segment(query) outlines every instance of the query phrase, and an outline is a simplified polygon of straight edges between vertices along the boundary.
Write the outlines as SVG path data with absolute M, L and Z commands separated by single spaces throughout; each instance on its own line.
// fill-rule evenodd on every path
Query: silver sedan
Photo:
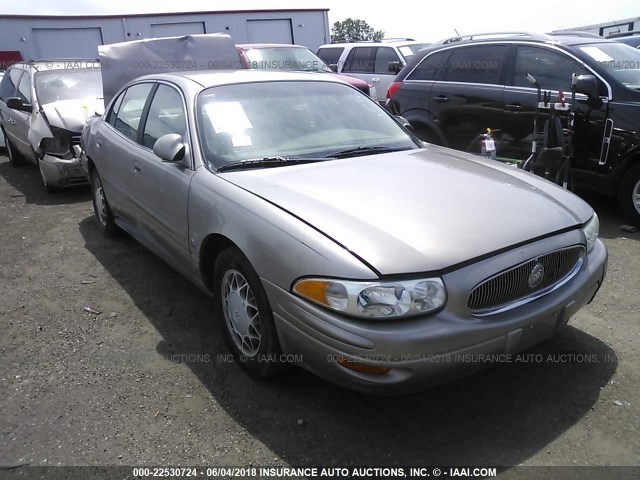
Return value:
M 325 378 L 350 388 L 375 392 L 407 392 L 466 373 L 520 351 L 556 333 L 578 310 L 593 299 L 605 276 L 608 252 L 598 237 L 598 218 L 586 202 L 546 181 L 500 163 L 420 142 L 374 101 L 346 83 L 314 74 L 241 71 L 162 74 L 141 77 L 127 84 L 108 105 L 104 116 L 90 119 L 82 134 L 83 160 L 90 174 L 97 223 L 107 236 L 125 230 L 215 298 L 213 317 L 220 322 L 226 342 L 242 368 L 259 378 L 275 374 L 291 360 Z

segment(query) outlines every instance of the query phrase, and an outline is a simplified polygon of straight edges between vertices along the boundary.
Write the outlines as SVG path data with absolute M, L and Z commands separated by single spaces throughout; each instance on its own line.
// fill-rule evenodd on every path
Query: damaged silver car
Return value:
M 5 74 L 0 85 L 0 125 L 6 140 L 7 154 L 12 165 L 17 167 L 27 162 L 37 165 L 43 185 L 48 189 L 87 184 L 87 178 L 79 159 L 79 146 L 80 134 L 87 119 L 103 108 L 101 75 L 98 60 L 44 60 L 14 64 Z

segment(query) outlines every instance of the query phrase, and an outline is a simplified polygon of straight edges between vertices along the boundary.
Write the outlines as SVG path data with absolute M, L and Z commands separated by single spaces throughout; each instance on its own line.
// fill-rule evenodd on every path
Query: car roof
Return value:
M 447 38 L 436 41 L 433 46 L 448 46 L 478 43 L 501 43 L 520 42 L 524 41 L 529 42 L 545 44 L 557 44 L 571 46 L 596 43 L 602 42 L 606 43 L 611 41 L 593 33 L 576 31 L 568 31 L 564 32 L 553 32 L 548 34 L 532 32 L 496 32 L 465 35 Z
M 236 44 L 236 47 L 240 48 L 244 50 L 252 49 L 273 48 L 297 48 L 306 49 L 306 47 L 300 45 L 290 44 L 266 43 L 255 43 L 253 44 Z
M 243 69 L 245 70 L 223 70 L 215 71 L 209 70 L 178 72 L 172 72 L 148 75 L 136 78 L 136 81 L 141 80 L 171 80 L 176 78 L 184 78 L 190 80 L 199 84 L 205 88 L 220 85 L 262 82 L 285 81 L 319 81 L 337 83 L 346 83 L 325 73 L 260 70 Z
M 344 47 L 351 46 L 401 46 L 419 44 L 429 44 L 429 42 L 424 42 L 412 40 L 394 40 L 386 41 L 373 41 L 351 42 L 345 42 L 325 44 L 318 48 Z

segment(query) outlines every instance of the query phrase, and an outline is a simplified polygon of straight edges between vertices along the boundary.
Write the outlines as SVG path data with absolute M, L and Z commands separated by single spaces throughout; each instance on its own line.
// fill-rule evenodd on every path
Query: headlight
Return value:
M 599 234 L 599 220 L 597 214 L 594 213 L 591 219 L 586 223 L 582 229 L 584 233 L 586 238 L 587 252 L 590 252 L 593 248 L 598 238 Z
M 293 292 L 304 298 L 333 310 L 349 315 L 363 317 L 388 318 L 428 313 L 439 309 L 445 304 L 447 296 L 443 281 L 439 278 L 434 278 L 404 281 L 380 282 L 367 282 L 330 279 L 309 278 L 297 281 L 293 287 Z

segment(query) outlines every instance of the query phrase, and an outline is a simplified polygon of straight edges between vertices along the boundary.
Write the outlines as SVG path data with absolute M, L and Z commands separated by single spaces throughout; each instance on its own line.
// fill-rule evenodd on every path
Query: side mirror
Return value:
M 153 153 L 165 162 L 178 162 L 183 160 L 185 153 L 186 147 L 182 136 L 178 134 L 167 134 L 158 138 L 153 147 Z
M 32 105 L 29 103 L 25 103 L 21 98 L 15 97 L 11 97 L 7 99 L 6 104 L 9 109 L 17 110 L 29 113 L 31 113 L 32 109 Z
M 597 79 L 592 75 L 581 75 L 576 77 L 575 82 L 575 92 L 580 93 L 586 95 L 591 102 L 595 102 L 599 101 L 599 92 Z
M 388 71 L 393 73 L 397 75 L 402 69 L 403 67 L 401 62 L 399 61 L 393 61 L 388 63 Z
M 337 63 L 333 63 L 328 65 L 329 67 L 332 71 L 337 73 L 338 69 L 338 65 Z

